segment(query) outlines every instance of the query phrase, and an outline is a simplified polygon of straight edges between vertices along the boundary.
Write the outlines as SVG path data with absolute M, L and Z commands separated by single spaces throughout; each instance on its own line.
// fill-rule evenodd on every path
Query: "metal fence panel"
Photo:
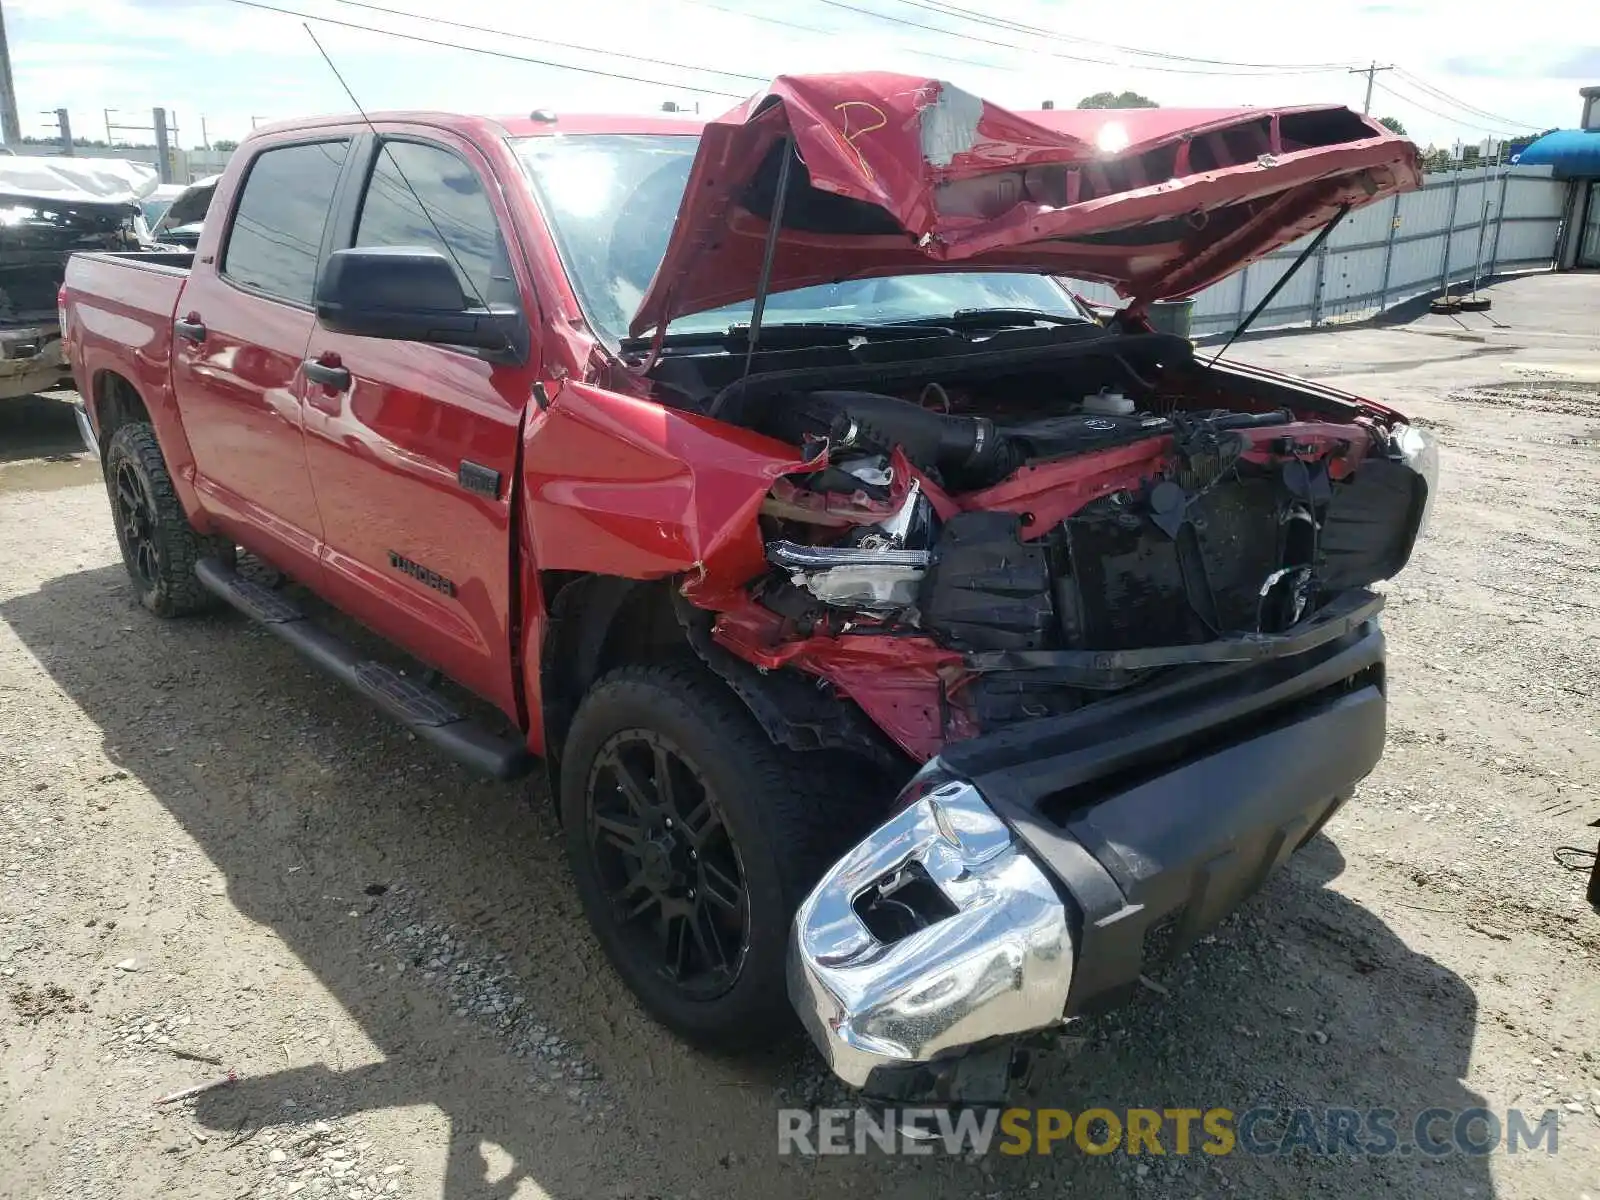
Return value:
M 1426 176 L 1423 188 L 1353 213 L 1256 320 L 1257 329 L 1361 320 L 1406 300 L 1498 270 L 1552 265 L 1567 184 L 1553 179 L 1549 168 L 1504 168 L 1492 166 Z M 1285 273 L 1310 240 L 1310 236 L 1274 253 L 1196 295 L 1192 329 L 1196 336 L 1231 331 Z M 1120 304 L 1112 287 L 1072 280 L 1086 299 L 1098 304 Z

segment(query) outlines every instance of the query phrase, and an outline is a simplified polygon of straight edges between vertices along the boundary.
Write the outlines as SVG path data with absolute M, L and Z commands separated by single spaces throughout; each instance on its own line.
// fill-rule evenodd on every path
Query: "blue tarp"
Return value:
M 1562 175 L 1600 178 L 1600 130 L 1555 130 L 1541 137 L 1527 146 L 1511 160 L 1514 166 L 1549 165 Z

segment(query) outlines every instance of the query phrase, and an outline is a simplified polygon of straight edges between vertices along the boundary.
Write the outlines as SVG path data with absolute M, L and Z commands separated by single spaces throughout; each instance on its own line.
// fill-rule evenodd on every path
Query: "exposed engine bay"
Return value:
M 874 656 L 877 672 L 899 663 L 907 672 L 907 694 L 853 696 L 915 758 L 949 738 L 987 732 L 1016 720 L 1060 714 L 1189 664 L 1270 657 L 1274 637 L 1382 603 L 1362 589 L 1403 567 L 1422 522 L 1430 486 L 1401 425 L 1346 399 L 1196 362 L 1188 342 L 1157 336 L 1104 339 L 1105 349 L 1020 369 L 885 380 L 885 387 L 780 389 L 739 397 L 734 419 L 797 448 L 817 468 L 780 479 L 761 509 L 767 572 L 751 583 L 749 608 L 721 614 L 718 638 L 764 666 L 798 665 L 850 692 L 849 674 L 828 663 L 827 643 Z M 919 740 L 906 731 L 931 719 L 938 732 Z M 919 686 L 925 703 L 918 720 L 910 694 Z

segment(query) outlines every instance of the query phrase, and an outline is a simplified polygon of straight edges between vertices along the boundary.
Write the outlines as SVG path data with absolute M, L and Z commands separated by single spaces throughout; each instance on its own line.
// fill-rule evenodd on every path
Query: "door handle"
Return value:
M 203 343 L 207 333 L 206 327 L 195 313 L 186 318 L 174 320 L 174 331 L 176 336 L 195 343 Z
M 351 383 L 351 376 L 349 371 L 341 366 L 332 366 L 314 359 L 308 359 L 303 361 L 303 368 L 307 378 L 323 387 L 338 391 L 348 390 Z

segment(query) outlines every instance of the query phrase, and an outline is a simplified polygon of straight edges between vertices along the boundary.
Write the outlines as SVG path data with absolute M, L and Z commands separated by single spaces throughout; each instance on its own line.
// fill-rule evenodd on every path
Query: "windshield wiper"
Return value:
M 955 328 L 1012 328 L 1040 324 L 1063 326 L 1081 326 L 1091 323 L 1082 318 L 1026 308 L 966 308 L 947 315 L 895 323 L 901 325 L 942 325 Z
M 851 322 L 803 322 L 764 324 L 759 333 L 761 346 L 807 344 L 839 344 L 857 338 L 868 340 L 906 340 L 954 333 L 948 322 L 936 321 L 927 324 L 898 323 L 892 324 L 866 324 Z M 667 346 L 722 346 L 731 349 L 748 346 L 750 325 L 742 323 L 718 329 L 666 333 L 663 344 Z M 625 338 L 620 347 L 625 351 L 647 350 L 652 343 L 652 337 Z

